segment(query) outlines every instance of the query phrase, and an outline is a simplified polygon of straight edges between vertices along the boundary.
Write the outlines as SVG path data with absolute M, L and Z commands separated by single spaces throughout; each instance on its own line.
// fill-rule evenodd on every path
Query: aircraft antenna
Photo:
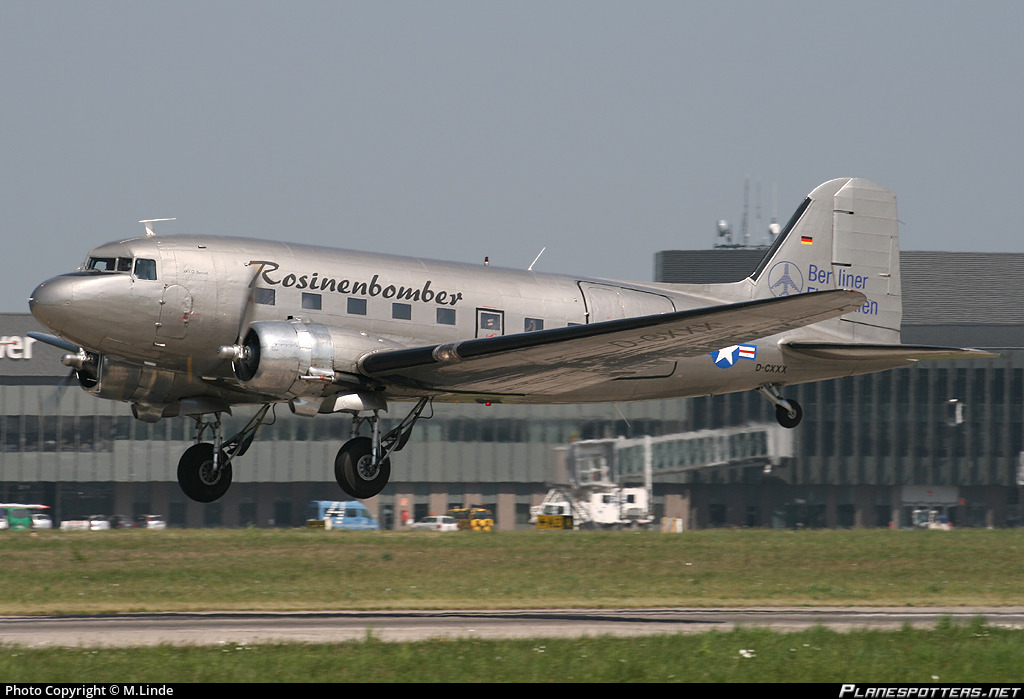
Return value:
M 174 218 L 157 218 L 159 219 L 140 220 L 139 223 L 141 223 L 145 226 L 146 232 L 146 237 L 150 237 L 155 236 L 155 232 L 153 224 L 157 222 L 172 221 L 177 220 Z
M 546 246 L 542 248 L 542 249 L 535 258 L 528 268 L 528 271 L 532 271 L 533 267 L 543 254 L 546 250 Z
M 627 434 L 632 435 L 632 426 L 629 420 L 624 414 L 616 401 L 613 405 L 626 425 L 627 430 Z
M 777 184 L 773 184 L 772 201 L 772 217 L 768 229 L 768 241 L 769 247 L 782 230 L 777 218 Z
M 744 201 L 742 221 L 740 231 L 744 247 L 749 243 L 749 236 L 747 224 L 748 219 L 749 183 L 749 178 L 745 179 L 744 192 Z

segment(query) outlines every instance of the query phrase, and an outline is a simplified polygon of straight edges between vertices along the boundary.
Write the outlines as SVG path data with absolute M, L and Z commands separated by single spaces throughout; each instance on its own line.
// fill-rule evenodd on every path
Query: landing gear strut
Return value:
M 781 426 L 788 429 L 795 428 L 801 421 L 803 412 L 801 407 L 797 401 L 781 397 L 775 384 L 766 384 L 755 389 L 760 393 L 775 406 L 776 414 L 776 419 Z
M 363 422 L 370 422 L 371 437 L 355 436 L 343 445 L 336 456 L 335 465 L 336 480 L 343 491 L 355 499 L 366 499 L 379 494 L 387 484 L 391 474 L 390 454 L 403 448 L 408 441 L 412 428 L 431 399 L 422 397 L 401 423 L 386 434 L 381 435 L 378 410 L 373 410 L 371 416 L 363 417 L 353 411 L 352 435 L 357 435 Z
M 179 461 L 177 472 L 179 485 L 184 493 L 193 500 L 204 503 L 213 502 L 224 495 L 231 483 L 232 477 L 231 460 L 244 454 L 251 444 L 259 427 L 263 422 L 272 404 L 265 404 L 242 430 L 225 442 L 222 438 L 220 413 L 212 413 L 212 420 L 205 419 L 206 415 L 196 417 L 195 444 L 184 452 Z M 202 435 L 208 428 L 213 431 L 214 443 L 202 442 Z

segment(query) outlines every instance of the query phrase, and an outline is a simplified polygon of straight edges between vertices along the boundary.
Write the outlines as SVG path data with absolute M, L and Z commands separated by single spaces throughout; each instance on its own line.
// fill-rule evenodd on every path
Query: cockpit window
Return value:
M 91 257 L 88 261 L 86 269 L 100 271 L 115 271 L 116 267 L 116 258 L 99 258 Z
M 155 260 L 149 259 L 139 258 L 135 260 L 134 274 L 137 279 L 153 280 L 157 279 Z
M 133 260 L 129 257 L 90 257 L 86 265 L 86 269 L 93 271 L 131 273 L 133 268 Z

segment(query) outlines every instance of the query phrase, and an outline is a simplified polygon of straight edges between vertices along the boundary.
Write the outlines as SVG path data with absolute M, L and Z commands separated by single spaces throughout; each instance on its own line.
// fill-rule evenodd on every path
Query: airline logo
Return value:
M 804 289 L 804 276 L 799 266 L 795 263 L 783 260 L 773 265 L 769 271 L 768 280 L 769 289 L 774 297 L 780 297 L 803 293 Z
M 751 345 L 743 344 L 741 345 L 735 345 L 721 349 L 717 351 L 708 353 L 713 357 L 714 364 L 720 368 L 728 368 L 734 365 L 739 359 L 754 360 L 756 357 L 756 345 Z

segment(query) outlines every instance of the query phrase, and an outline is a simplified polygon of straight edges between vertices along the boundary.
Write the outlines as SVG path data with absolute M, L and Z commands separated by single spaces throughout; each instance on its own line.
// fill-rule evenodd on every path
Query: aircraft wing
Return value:
M 365 374 L 387 383 L 412 388 L 447 392 L 504 395 L 555 394 L 620 377 L 627 377 L 652 366 L 707 353 L 841 315 L 862 306 L 866 297 L 858 291 L 830 290 L 777 298 L 765 299 L 504 336 L 474 339 L 423 347 L 380 351 L 361 358 L 359 368 Z

